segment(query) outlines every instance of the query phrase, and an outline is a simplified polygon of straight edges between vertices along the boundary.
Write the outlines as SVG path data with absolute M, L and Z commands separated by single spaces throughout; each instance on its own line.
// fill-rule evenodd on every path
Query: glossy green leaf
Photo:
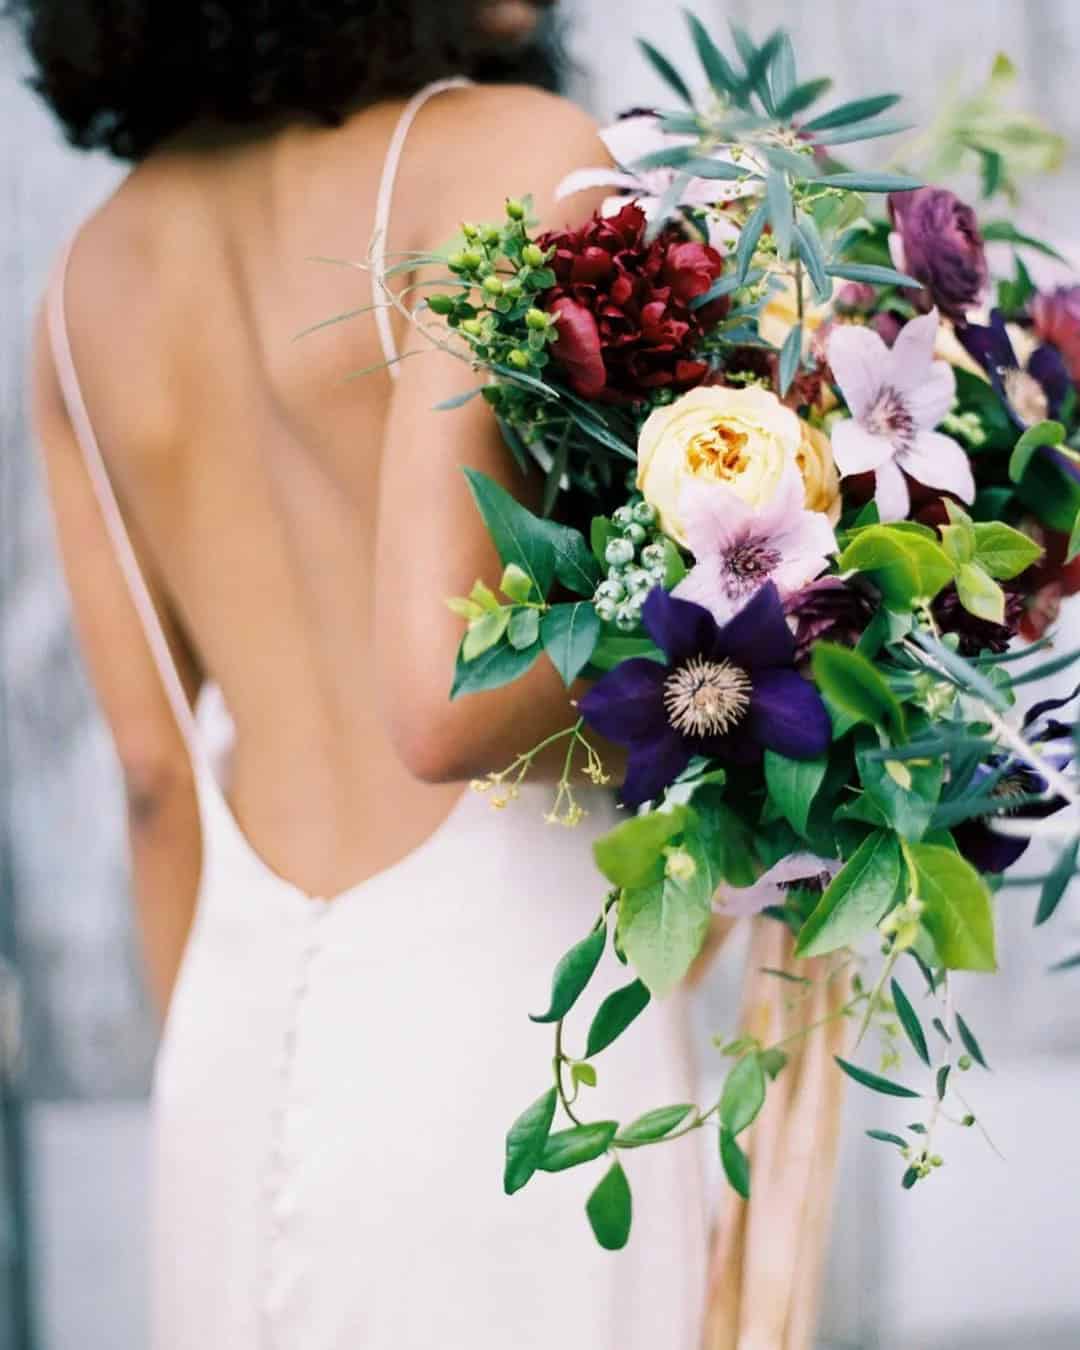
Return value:
M 815 134 L 814 139 L 815 144 L 821 146 L 831 146 L 864 141 L 898 134 L 911 130 L 915 123 L 896 119 L 880 118 L 871 118 L 861 122 Z
M 545 536 L 545 522 L 536 517 L 495 481 L 477 470 L 466 468 L 465 473 L 472 493 L 504 566 L 514 564 L 526 574 L 539 596 L 546 596 L 555 574 L 555 559 L 552 544 Z
M 861 121 L 879 114 L 895 106 L 900 100 L 901 95 L 893 94 L 863 98 L 847 102 L 803 124 L 802 131 L 811 133 L 823 131 Z
M 1018 439 L 1010 457 L 1008 471 L 1010 479 L 1016 483 L 1020 482 L 1037 450 L 1048 445 L 1054 446 L 1059 445 L 1065 440 L 1066 428 L 1058 421 L 1047 419 L 1028 427 Z
M 729 1072 L 723 1086 L 720 1102 L 720 1119 L 722 1127 L 733 1136 L 737 1136 L 749 1127 L 757 1117 L 765 1101 L 766 1087 L 765 1075 L 757 1053 L 749 1053 L 740 1058 Z
M 769 207 L 767 202 L 762 202 L 752 212 L 741 230 L 735 252 L 736 272 L 740 285 L 745 284 L 757 246 L 769 215 Z
M 787 1065 L 789 1056 L 783 1051 L 775 1047 L 771 1047 L 758 1053 L 758 1057 L 762 1067 L 769 1079 L 775 1080 Z M 794 977 L 797 982 L 800 977 Z M 787 972 L 776 972 L 785 974 Z
M 983 567 L 975 563 L 963 563 L 957 568 L 956 585 L 957 595 L 964 608 L 977 617 L 991 623 L 1003 624 L 1005 617 L 1005 599 L 1004 592 Z
M 617 1136 L 617 1141 L 627 1143 L 647 1143 L 663 1138 L 682 1125 L 695 1109 L 692 1104 L 681 1104 L 665 1107 L 657 1108 L 646 1113 L 622 1129 Z
M 798 372 L 802 355 L 802 326 L 796 322 L 790 329 L 781 348 L 778 374 L 781 396 L 785 396 Z
M 677 96 L 692 107 L 694 102 L 692 94 L 682 77 L 666 56 L 645 39 L 638 37 L 637 42 L 639 47 L 652 66 Z
M 799 211 L 795 231 L 795 241 L 797 252 L 805 265 L 818 300 L 823 303 L 829 301 L 833 290 L 832 281 L 827 272 L 827 265 L 822 244 L 812 217 Z
M 961 1015 L 956 1014 L 955 1019 L 957 1030 L 962 1043 L 973 1060 L 983 1068 L 988 1070 L 989 1066 L 984 1056 L 980 1045 L 970 1028 Z
M 662 663 L 666 659 L 650 638 L 623 635 L 615 632 L 603 632 L 590 659 L 591 668 L 602 673 L 606 673 L 625 660 L 637 657 L 656 660 Z
M 729 1131 L 721 1128 L 719 1135 L 719 1148 L 721 1161 L 725 1175 L 730 1185 L 745 1201 L 750 1198 L 750 1171 L 748 1159 L 735 1138 Z
M 588 1033 L 586 1052 L 586 1057 L 591 1058 L 612 1044 L 644 1010 L 650 1002 L 651 996 L 646 986 L 638 979 L 606 996 L 594 1017 Z
M 929 1050 L 921 1022 L 914 1008 L 896 979 L 891 980 L 892 997 L 898 1018 L 910 1042 L 921 1060 L 929 1067 L 931 1063 Z
M 847 1076 L 859 1084 L 883 1095 L 906 1098 L 918 1098 L 921 1094 L 901 1084 L 861 1068 L 838 1056 L 834 1056 L 835 1062 Z
M 904 838 L 914 841 L 920 840 L 929 828 L 940 797 L 943 778 L 943 759 L 938 756 L 930 756 L 925 760 L 887 760 L 880 758 L 875 749 L 867 746 L 856 752 L 856 765 L 867 797 L 881 812 L 886 823 Z
M 812 670 L 815 684 L 832 706 L 856 722 L 864 722 L 885 729 L 896 739 L 904 739 L 906 734 L 903 710 L 898 700 L 871 662 L 854 650 L 837 644 L 820 642 L 815 645 L 812 655 Z
M 532 583 L 530 578 L 520 567 L 512 563 L 505 568 L 500 583 L 500 589 L 508 598 L 517 603 L 522 604 L 528 601 L 532 593 Z
M 595 1237 L 601 1247 L 610 1251 L 622 1250 L 628 1241 L 632 1224 L 632 1199 L 630 1187 L 622 1166 L 616 1161 L 590 1195 L 586 1204 L 586 1212 Z
M 577 530 L 550 520 L 537 520 L 540 536 L 547 541 L 554 553 L 555 578 L 566 588 L 576 594 L 591 598 L 602 576 L 601 568 L 582 534 Z
M 975 549 L 975 560 L 993 577 L 999 580 L 1008 580 L 1014 578 L 1039 559 L 1043 551 L 1041 547 L 1027 535 L 1001 522 L 978 522 L 974 527 Z
M 660 878 L 663 871 L 663 848 L 674 838 L 686 829 L 690 813 L 685 805 L 648 812 L 625 820 L 609 832 L 594 841 L 593 849 L 597 867 L 616 886 L 635 887 Z
M 621 891 L 618 910 L 618 934 L 621 945 L 639 976 L 655 996 L 662 997 L 671 992 L 686 973 L 702 946 L 711 921 L 711 890 L 693 882 L 683 885 L 668 876 L 659 881 Z
M 878 524 L 861 529 L 837 560 L 841 571 L 867 572 L 881 591 L 887 605 L 893 609 L 908 610 L 917 602 L 932 600 L 955 575 L 954 566 L 939 544 L 922 534 L 902 529 L 894 525 Z
M 558 1021 L 566 1016 L 588 984 L 598 965 L 603 953 L 606 941 L 606 928 L 602 927 L 597 929 L 568 951 L 560 960 L 553 975 L 552 988 L 548 1011 L 541 1015 L 530 1015 L 531 1020 L 538 1023 L 549 1023 Z
M 785 260 L 790 255 L 794 221 L 793 216 L 794 210 L 791 192 L 786 173 L 773 167 L 768 174 L 766 190 L 769 220 L 778 255 Z
M 902 1136 L 886 1131 L 875 1129 L 870 1129 L 866 1131 L 868 1137 L 874 1140 L 887 1143 L 892 1144 L 900 1148 L 907 1148 L 907 1141 Z
M 845 171 L 821 176 L 816 181 L 819 185 L 840 188 L 855 192 L 888 193 L 914 190 L 922 186 L 921 181 L 906 175 L 856 171 Z
M 461 646 L 461 657 L 466 663 L 471 662 L 493 647 L 501 640 L 507 629 L 511 617 L 509 609 L 502 608 L 487 613 L 469 625 Z
M 451 691 L 451 700 L 464 694 L 480 692 L 501 687 L 519 678 L 528 671 L 540 655 L 541 647 L 539 643 L 524 651 L 518 651 L 506 644 L 497 645 L 471 661 L 465 661 L 460 649 Z
M 776 104 L 775 113 L 778 120 L 786 121 L 807 108 L 831 88 L 832 80 L 826 77 L 805 82 L 797 86 L 781 101 Z
M 925 906 L 923 921 L 945 966 L 950 969 L 993 971 L 996 967 L 994 926 L 990 894 L 986 884 L 970 863 L 950 848 L 938 844 L 917 843 L 910 846 L 909 853 L 915 867 L 918 893 Z
M 567 686 L 573 684 L 592 657 L 601 633 L 601 622 L 592 604 L 586 601 L 553 606 L 544 614 L 540 629 L 544 649 Z
M 618 1126 L 616 1121 L 602 1121 L 569 1128 L 548 1135 L 539 1160 L 539 1169 L 548 1172 L 559 1172 L 592 1161 L 604 1154 L 611 1144 L 617 1132 Z
M 1040 926 L 1049 920 L 1056 911 L 1071 881 L 1076 873 L 1078 852 L 1080 848 L 1080 840 L 1076 840 L 1064 850 L 1045 880 L 1042 888 L 1035 918 L 1035 925 Z
M 798 956 L 819 956 L 852 944 L 873 930 L 892 904 L 900 882 L 901 864 L 899 845 L 894 834 L 876 830 L 864 840 L 833 879 L 800 931 L 796 947 Z
M 885 286 L 916 287 L 920 284 L 917 280 L 890 267 L 874 264 L 852 263 L 845 262 L 829 264 L 826 269 L 829 276 L 839 279 Z
M 510 1196 L 526 1185 L 538 1167 L 553 1121 L 557 1103 L 557 1090 L 553 1087 L 526 1110 L 512 1125 L 506 1138 L 506 1157 L 504 1175 L 504 1191 Z
M 535 608 L 522 608 L 514 611 L 510 618 L 507 635 L 510 645 L 517 650 L 525 650 L 532 647 L 538 640 L 540 633 L 540 614 Z
M 765 777 L 770 797 L 784 817 L 800 836 L 806 837 L 808 820 L 814 799 L 824 780 L 828 765 L 828 756 L 805 760 L 794 760 L 767 749 L 764 756 Z
M 717 46 L 705 26 L 697 16 L 688 10 L 683 10 L 698 55 L 710 84 L 715 91 L 722 94 L 732 94 L 738 89 L 740 81 L 727 59 Z

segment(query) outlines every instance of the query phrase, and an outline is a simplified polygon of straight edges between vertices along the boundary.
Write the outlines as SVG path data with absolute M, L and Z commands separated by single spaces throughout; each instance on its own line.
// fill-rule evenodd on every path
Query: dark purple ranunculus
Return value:
M 986 371 L 995 389 L 1015 423 L 1022 428 L 1057 415 L 1070 385 L 1070 377 L 1060 353 L 1052 346 L 1042 345 L 1033 352 L 1025 368 L 1021 367 L 1009 336 L 1005 320 L 1000 310 L 993 309 L 989 326 L 964 324 L 956 328 L 957 337 L 965 349 Z
M 1016 588 L 1005 587 L 1004 624 L 999 624 L 973 614 L 961 603 L 955 584 L 949 583 L 932 602 L 931 611 L 940 633 L 955 634 L 959 637 L 958 652 L 967 658 L 987 651 L 1003 653 L 1019 630 L 1024 613 L 1024 597 Z
M 800 667 L 809 659 L 813 646 L 819 641 L 826 640 L 854 647 L 874 615 L 874 606 L 868 596 L 856 586 L 837 577 L 824 577 L 812 582 L 790 595 L 785 602 L 785 612 L 795 625 L 795 664 Z
M 929 299 L 944 315 L 963 322 L 967 309 L 978 303 L 988 283 L 988 270 L 984 245 L 974 210 L 949 190 L 928 186 L 911 191 L 889 194 L 888 205 L 895 232 L 890 244 L 897 267 L 922 283 L 928 293 Z
M 674 781 L 696 754 L 738 762 L 754 762 L 766 747 L 797 760 L 823 755 L 832 739 L 829 716 L 818 690 L 794 670 L 795 645 L 776 586 L 765 584 L 730 621 L 720 627 L 706 608 L 653 588 L 642 611 L 643 626 L 667 659 L 662 663 L 642 657 L 624 661 L 597 682 L 580 702 L 580 711 L 592 729 L 629 750 L 628 772 L 620 795 L 624 806 L 635 807 L 655 798 Z
M 1040 339 L 1053 345 L 1061 354 L 1073 382 L 1080 385 L 1080 284 L 1060 287 L 1050 292 L 1041 292 L 1034 297 L 1031 307 L 1031 314 L 1035 332 Z

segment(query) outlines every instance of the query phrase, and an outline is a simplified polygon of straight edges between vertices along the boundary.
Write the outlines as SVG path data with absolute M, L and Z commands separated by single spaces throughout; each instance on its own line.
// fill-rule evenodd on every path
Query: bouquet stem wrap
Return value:
M 751 1199 L 745 1203 L 729 1186 L 723 1188 L 714 1236 L 703 1350 L 808 1350 L 813 1344 L 828 1237 L 844 1095 L 844 1080 L 834 1067 L 833 1056 L 844 1052 L 849 1022 L 839 1015 L 817 1033 L 794 1043 L 788 1064 L 770 1089 L 764 1109 L 744 1142 L 754 1172 Z M 850 996 L 846 971 L 830 976 L 828 959 L 795 962 L 793 936 L 782 924 L 756 920 L 749 950 L 740 1032 L 773 1044 L 839 1012 Z M 805 998 L 793 999 L 789 982 L 762 972 L 763 968 L 790 971 L 815 981 Z

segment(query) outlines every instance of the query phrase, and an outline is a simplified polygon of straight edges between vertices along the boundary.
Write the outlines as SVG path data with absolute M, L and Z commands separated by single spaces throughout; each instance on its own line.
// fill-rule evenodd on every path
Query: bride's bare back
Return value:
M 459 628 L 442 600 L 499 571 L 463 486 L 463 462 L 513 481 L 481 399 L 454 415 L 432 412 L 434 403 L 477 382 L 468 368 L 434 354 L 406 361 L 397 384 L 383 371 L 352 382 L 346 377 L 383 359 L 371 313 L 294 340 L 303 328 L 372 299 L 366 274 L 311 258 L 362 259 L 372 235 L 377 186 L 400 104 L 382 102 L 332 130 L 295 125 L 227 144 L 188 140 L 154 153 L 82 230 L 71 256 L 66 308 L 74 358 L 99 442 L 191 697 L 206 679 L 219 683 L 238 729 L 229 796 L 242 829 L 269 866 L 313 894 L 332 895 L 404 857 L 437 827 L 461 791 L 460 780 L 526 747 L 565 715 L 565 695 L 545 668 L 524 686 L 450 709 L 445 698 Z M 189 763 L 108 543 L 42 338 L 35 363 L 38 418 L 81 637 L 128 782 L 136 879 L 150 963 L 163 998 L 172 983 L 198 886 L 200 837 Z M 390 249 L 432 248 L 449 238 L 462 218 L 498 217 L 505 191 L 534 191 L 542 214 L 560 222 L 593 206 L 555 207 L 553 188 L 569 169 L 598 158 L 592 126 L 573 106 L 529 88 L 478 87 L 445 93 L 423 110 L 410 136 L 394 194 Z

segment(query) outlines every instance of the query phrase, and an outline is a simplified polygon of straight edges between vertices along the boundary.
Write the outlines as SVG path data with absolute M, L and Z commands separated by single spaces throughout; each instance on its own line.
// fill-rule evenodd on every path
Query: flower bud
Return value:
M 526 209 L 524 204 L 520 199 L 514 198 L 507 198 L 505 205 L 506 213 L 509 219 L 516 221 L 521 221 L 525 219 L 526 213 Z
M 641 552 L 641 564 L 647 568 L 662 567 L 665 563 L 665 551 L 662 544 L 652 543 L 645 546 Z
M 692 855 L 684 849 L 668 849 L 665 864 L 665 876 L 673 880 L 684 884 L 690 882 L 697 873 L 697 864 Z
M 627 589 L 631 595 L 638 593 L 644 593 L 652 588 L 652 579 L 647 570 L 640 568 L 633 568 L 625 573 L 625 582 Z
M 632 508 L 625 505 L 619 507 L 613 512 L 612 519 L 616 525 L 624 527 L 632 522 L 633 518 Z
M 479 320 L 474 318 L 465 320 L 460 325 L 461 330 L 470 336 L 481 338 L 484 334 L 484 324 Z
M 509 352 L 507 358 L 508 364 L 514 368 L 520 370 L 527 370 L 531 363 L 529 353 L 521 349 L 514 349 Z
M 615 567 L 624 566 L 633 561 L 635 554 L 634 547 L 630 541 L 622 538 L 615 538 L 608 541 L 605 550 L 605 560 L 609 566 Z
M 625 604 L 617 610 L 615 622 L 618 629 L 623 632 L 633 632 L 639 627 L 639 615 L 631 606 Z
M 492 246 L 498 243 L 500 239 L 500 232 L 498 228 L 492 225 L 487 225 L 482 228 L 479 236 L 482 243 L 488 246 Z
M 657 514 L 656 509 L 648 502 L 643 500 L 636 503 L 632 508 L 633 518 L 636 522 L 644 526 L 651 526 L 656 523 Z
M 615 601 L 607 597 L 603 597 L 596 600 L 594 606 L 597 615 L 602 622 L 609 623 L 615 619 L 617 611 L 617 605 Z
M 428 306 L 433 313 L 443 316 L 449 315 L 453 310 L 455 306 L 454 300 L 451 296 L 440 293 L 432 294 L 428 299 Z
M 463 257 L 464 266 L 469 270 L 475 270 L 481 266 L 485 260 L 483 254 L 475 249 L 469 249 L 464 252 Z
M 497 296 L 502 294 L 504 290 L 504 284 L 500 278 L 494 275 L 490 275 L 485 278 L 482 284 L 483 290 L 488 294 Z
M 615 579 L 609 579 L 600 583 L 595 592 L 595 599 L 607 598 L 619 603 L 626 597 L 626 590 L 621 580 Z
M 544 252 L 537 245 L 530 243 L 523 248 L 522 253 L 522 260 L 530 267 L 538 268 L 543 265 L 545 258 Z
M 972 1066 L 972 1061 L 971 1057 L 965 1054 L 958 1059 L 957 1066 L 962 1071 L 968 1071 Z
M 451 270 L 456 272 L 466 270 L 468 266 L 465 253 L 461 251 L 455 251 L 448 256 L 447 260 L 448 266 Z
M 624 534 L 633 543 L 637 546 L 643 544 L 647 536 L 644 527 L 634 522 L 625 527 Z
M 525 317 L 526 325 L 531 329 L 535 331 L 545 331 L 549 324 L 549 317 L 544 311 L 535 307 L 531 307 L 526 313 Z
M 463 222 L 461 228 L 461 232 L 466 240 L 474 240 L 478 237 L 479 231 L 477 225 L 471 222 Z

